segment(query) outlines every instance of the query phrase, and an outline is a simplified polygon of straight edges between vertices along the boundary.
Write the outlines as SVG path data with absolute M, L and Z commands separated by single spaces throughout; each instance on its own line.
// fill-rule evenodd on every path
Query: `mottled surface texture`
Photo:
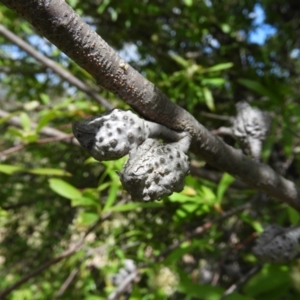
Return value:
M 138 149 L 135 155 L 130 154 L 130 158 L 124 167 L 124 169 L 120 174 L 120 179 L 125 189 L 131 194 L 132 198 L 139 200 L 141 199 L 145 201 L 160 199 L 164 196 L 172 194 L 174 191 L 179 192 L 183 189 L 185 183 L 183 178 L 188 174 L 189 168 L 188 157 L 180 149 L 180 142 L 177 143 L 165 144 L 153 139 L 147 139 Z
M 101 161 L 118 159 L 128 154 L 130 150 L 134 149 L 144 142 L 149 135 L 149 127 L 144 121 L 130 111 L 122 111 L 118 109 L 115 109 L 107 114 L 97 117 L 93 117 L 82 122 L 77 122 L 73 124 L 73 131 L 75 136 L 83 147 L 97 160 Z
M 253 249 L 254 254 L 263 262 L 284 263 L 289 261 L 295 258 L 298 253 L 298 240 L 300 233 L 300 229 L 299 227 L 288 229 L 283 228 L 277 225 L 269 225 L 257 240 L 257 244 Z
M 271 118 L 269 114 L 260 110 L 256 108 L 252 108 L 247 102 L 241 101 L 236 104 L 237 115 L 234 121 L 233 128 L 233 133 L 239 142 L 245 153 L 249 154 L 252 158 L 256 160 L 260 160 L 262 148 L 262 142 L 266 139 L 271 123 Z

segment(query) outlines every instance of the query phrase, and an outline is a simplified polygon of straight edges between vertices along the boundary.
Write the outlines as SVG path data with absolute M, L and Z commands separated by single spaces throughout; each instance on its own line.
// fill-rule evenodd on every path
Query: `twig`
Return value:
M 3 157 L 4 157 L 13 153 L 19 151 L 25 147 L 27 145 L 23 144 L 19 144 L 21 145 L 17 145 L 5 150 L 1 152 L 0 153 L 0 158 Z
M 139 273 L 139 269 L 137 269 L 129 275 L 125 279 L 117 288 L 117 289 L 108 296 L 107 300 L 115 300 L 121 295 L 122 295 L 129 286 L 134 279 L 136 278 Z
M 209 118 L 221 120 L 228 121 L 232 121 L 232 119 L 235 119 L 233 117 L 220 115 L 215 114 L 206 112 L 201 112 L 201 115 Z
M 259 265 L 254 266 L 250 271 L 243 276 L 234 284 L 227 289 L 222 296 L 220 300 L 222 300 L 234 292 L 240 289 L 242 285 L 243 285 L 253 276 L 261 270 L 262 266 L 262 264 L 257 264 Z
M 42 139 L 36 141 L 31 143 L 25 144 L 15 145 L 17 146 L 12 147 L 1 152 L 0 153 L 0 158 L 3 157 L 7 156 L 13 153 L 21 150 L 29 145 L 34 144 L 43 144 L 60 141 L 63 140 L 68 140 L 72 139 L 73 135 L 71 134 L 67 136 L 53 137 Z
M 57 63 L 50 59 L 46 57 L 37 51 L 31 46 L 9 30 L 4 26 L 0 24 L 0 34 L 15 44 L 37 60 L 38 61 L 50 69 L 57 74 L 62 78 L 79 89 L 84 92 L 92 98 L 102 105 L 107 109 L 112 109 L 113 107 L 107 100 L 102 97 L 96 92 L 91 89 L 87 85 L 72 74 L 61 67 Z
M 234 137 L 233 136 L 233 133 L 231 128 L 229 127 L 220 127 L 220 128 L 213 130 L 211 130 L 211 133 L 215 135 L 221 136 L 225 135 Z
M 56 294 L 55 299 L 57 299 L 61 297 L 65 292 L 75 278 L 78 273 L 80 269 L 81 264 L 83 263 L 85 259 L 89 256 L 89 253 L 88 253 L 79 261 L 78 261 L 77 265 L 72 271 L 67 278 L 60 288 L 58 292 Z

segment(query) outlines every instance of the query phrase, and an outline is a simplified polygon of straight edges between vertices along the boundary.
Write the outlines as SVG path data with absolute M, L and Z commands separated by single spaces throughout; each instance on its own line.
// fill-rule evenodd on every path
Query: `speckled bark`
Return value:
M 293 182 L 287 180 L 277 174 L 268 166 L 255 162 L 229 146 L 225 145 L 220 139 L 212 135 L 187 112 L 173 103 L 158 89 L 119 57 L 108 44 L 85 24 L 73 10 L 63 0 L 23 0 L 1 0 L 1 2 L 18 13 L 31 23 L 37 30 L 93 76 L 99 84 L 117 95 L 143 116 L 151 120 L 176 130 L 184 130 L 189 132 L 193 139 L 192 151 L 200 155 L 208 162 L 214 166 L 231 174 L 249 185 L 281 200 L 300 210 L 300 202 L 299 191 Z

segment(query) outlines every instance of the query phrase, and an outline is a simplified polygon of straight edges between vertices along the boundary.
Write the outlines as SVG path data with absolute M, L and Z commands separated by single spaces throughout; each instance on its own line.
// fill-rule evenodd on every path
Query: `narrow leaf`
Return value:
M 204 95 L 205 101 L 208 108 L 212 111 L 214 111 L 215 110 L 214 101 L 211 91 L 207 88 L 205 86 L 202 90 Z
M 30 129 L 30 127 L 31 121 L 28 115 L 29 114 L 27 114 L 23 112 L 20 115 L 20 119 L 23 129 L 27 130 L 28 132 Z
M 220 204 L 226 191 L 230 185 L 230 184 L 236 179 L 227 173 L 224 173 L 220 182 L 219 183 L 217 190 L 217 203 Z
M 80 191 L 70 184 L 60 179 L 52 178 L 50 179 L 49 180 L 49 185 L 52 190 L 61 196 L 71 200 L 73 199 L 80 198 L 82 195 Z
M 94 206 L 98 207 L 99 205 L 99 203 L 98 203 L 93 199 L 86 197 L 81 197 L 79 198 L 71 199 L 71 203 L 73 207 L 80 206 Z
M 19 171 L 23 171 L 24 169 L 22 167 L 16 166 L 5 164 L 0 164 L 0 172 L 4 173 L 8 175 L 12 175 L 14 173 Z
M 271 99 L 277 99 L 277 96 L 271 92 L 266 88 L 259 82 L 253 80 L 245 79 L 239 79 L 238 82 L 244 86 L 264 96 L 266 96 L 270 98 Z
M 88 226 L 96 222 L 99 218 L 98 214 L 91 212 L 82 212 L 78 217 L 78 222 L 81 226 L 82 225 Z
M 27 171 L 27 172 L 38 175 L 43 175 L 60 176 L 70 176 L 72 175 L 64 170 L 51 168 L 35 168 L 37 169 L 32 169 Z
M 219 64 L 206 69 L 207 71 L 212 72 L 219 71 L 230 68 L 233 66 L 233 63 L 221 63 L 223 64 Z
M 111 211 L 119 212 L 128 211 L 134 210 L 138 208 L 156 208 L 161 207 L 164 205 L 161 203 L 154 202 L 150 202 L 148 203 L 130 203 L 121 205 L 117 205 L 109 209 Z

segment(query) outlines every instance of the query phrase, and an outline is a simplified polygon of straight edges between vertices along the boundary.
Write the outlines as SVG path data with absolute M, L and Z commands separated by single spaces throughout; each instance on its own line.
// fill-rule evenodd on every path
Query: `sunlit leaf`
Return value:
M 45 126 L 49 124 L 50 121 L 56 118 L 60 115 L 61 115 L 59 111 L 53 110 L 51 110 L 43 115 L 40 119 L 38 123 L 37 129 L 35 130 L 39 131 Z
M 31 125 L 31 121 L 27 113 L 23 112 L 20 115 L 20 119 L 23 129 L 27 130 L 28 132 L 30 129 Z
M 221 78 L 205 78 L 201 80 L 202 84 L 205 85 L 212 85 L 219 86 L 224 85 L 225 81 L 226 83 L 225 79 Z
M 37 168 L 35 169 L 27 170 L 27 172 L 39 175 L 59 176 L 71 176 L 71 174 L 70 173 L 65 171 L 65 170 L 49 168 Z
M 204 96 L 207 107 L 212 111 L 216 110 L 215 109 L 214 103 L 214 99 L 212 94 L 210 90 L 208 88 L 204 87 L 203 87 L 202 91 L 203 91 Z
M 223 23 L 222 25 L 221 23 L 221 28 L 224 33 L 229 33 L 231 30 L 230 26 L 227 24 Z
M 219 183 L 217 190 L 217 198 L 218 204 L 220 204 L 226 191 L 232 182 L 234 182 L 235 178 L 227 173 L 224 173 Z
M 113 180 L 111 184 L 111 186 L 109 190 L 108 196 L 104 206 L 103 210 L 106 211 L 111 207 L 116 200 L 117 194 L 119 187 L 119 185 L 117 181 L 115 180 Z
M 192 6 L 193 2 L 193 0 L 184 0 L 185 5 L 188 6 Z
M 180 65 L 185 68 L 189 67 L 191 64 L 191 62 L 187 60 L 186 60 L 180 56 L 173 54 L 171 56 L 172 60 L 173 59 Z M 181 74 L 177 72 L 172 75 L 175 76 L 175 74 Z
M 98 203 L 93 199 L 86 197 L 79 197 L 81 198 L 77 198 L 71 199 L 71 205 L 75 207 L 76 206 L 93 206 L 98 207 L 99 205 L 99 203 Z
M 8 175 L 12 175 L 14 173 L 19 171 L 23 171 L 24 169 L 21 167 L 12 165 L 4 164 L 0 164 L 0 172 L 4 173 Z
M 19 129 L 13 127 L 9 127 L 8 130 L 12 135 L 23 138 L 23 131 L 22 131 Z
M 50 101 L 50 99 L 48 95 L 44 93 L 40 93 L 39 95 L 41 100 L 43 103 L 44 104 L 48 104 Z
M 219 71 L 231 68 L 233 65 L 233 63 L 221 63 L 223 64 L 218 64 L 213 66 L 206 69 L 206 71 L 215 72 L 215 71 Z
M 50 178 L 52 179 L 49 179 L 49 185 L 52 190 L 61 196 L 71 200 L 73 199 L 80 198 L 82 195 L 80 191 L 70 184 L 63 180 L 54 178 Z
M 94 223 L 99 219 L 99 215 L 96 213 L 90 212 L 86 212 L 84 211 L 80 213 L 77 220 L 78 224 L 88 226 Z

